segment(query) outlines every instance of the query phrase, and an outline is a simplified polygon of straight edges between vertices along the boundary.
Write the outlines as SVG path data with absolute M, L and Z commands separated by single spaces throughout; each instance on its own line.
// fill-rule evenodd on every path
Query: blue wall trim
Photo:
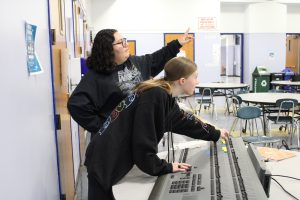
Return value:
M 53 70 L 52 53 L 52 42 L 51 31 L 50 12 L 50 4 L 49 0 L 47 0 L 48 4 L 48 23 L 49 41 L 50 58 L 51 74 L 51 79 L 52 93 L 53 111 L 53 121 L 55 128 L 55 136 L 56 154 L 57 166 L 58 174 L 58 178 L 59 196 L 60 200 L 62 200 L 61 181 L 59 162 L 58 143 L 57 131 L 56 126 L 56 122 L 55 124 L 56 118 L 56 113 L 55 102 L 54 83 L 54 74 Z

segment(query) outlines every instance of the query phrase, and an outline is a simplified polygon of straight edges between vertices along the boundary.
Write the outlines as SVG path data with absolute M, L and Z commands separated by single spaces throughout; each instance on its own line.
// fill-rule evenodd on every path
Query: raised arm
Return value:
M 189 29 L 187 29 L 185 33 L 182 37 L 172 41 L 167 44 L 166 46 L 151 54 L 147 54 L 143 56 L 135 56 L 131 57 L 131 58 L 136 65 L 140 67 L 142 72 L 143 76 L 144 79 L 148 79 L 150 75 L 151 76 L 155 76 L 162 71 L 165 64 L 168 61 L 179 53 L 181 47 L 188 43 L 193 39 L 189 34 Z

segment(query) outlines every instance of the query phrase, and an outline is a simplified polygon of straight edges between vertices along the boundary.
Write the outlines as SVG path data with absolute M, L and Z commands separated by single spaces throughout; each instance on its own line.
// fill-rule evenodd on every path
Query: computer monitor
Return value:
M 271 179 L 271 175 L 270 171 L 266 168 L 266 165 L 259 153 L 257 149 L 254 145 L 250 143 L 247 150 L 253 165 L 255 169 L 259 179 L 261 183 L 268 198 L 269 198 L 270 187 Z

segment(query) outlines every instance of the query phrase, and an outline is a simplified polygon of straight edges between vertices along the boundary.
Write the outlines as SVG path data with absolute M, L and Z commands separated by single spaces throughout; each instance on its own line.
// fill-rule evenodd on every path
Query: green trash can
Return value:
M 270 74 L 268 71 L 267 67 L 263 66 L 257 66 L 252 74 L 252 88 L 254 93 L 259 92 L 268 92 L 270 87 Z

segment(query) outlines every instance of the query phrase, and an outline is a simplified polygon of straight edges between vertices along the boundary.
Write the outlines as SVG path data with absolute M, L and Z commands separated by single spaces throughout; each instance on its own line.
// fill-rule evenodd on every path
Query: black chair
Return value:
M 235 95 L 234 94 L 231 98 L 232 111 L 234 116 L 237 116 L 237 112 L 242 105 L 242 98 L 239 96 Z
M 256 127 L 257 136 L 258 134 L 258 130 L 257 123 L 256 119 L 260 119 L 260 120 L 263 127 L 263 122 L 261 118 L 261 109 L 255 106 L 244 106 L 238 108 L 236 113 L 236 117 L 234 120 L 230 130 L 230 134 L 234 130 L 236 126 L 238 121 L 240 121 L 240 137 L 242 134 L 241 135 L 242 129 L 242 120 L 245 120 L 249 122 L 249 127 L 250 135 L 253 136 L 254 128 L 254 123 Z
M 234 109 L 235 109 L 234 105 L 235 106 L 237 105 L 236 103 L 238 102 L 232 102 L 234 101 L 233 99 L 234 97 L 239 99 L 240 103 L 239 104 L 243 103 L 242 102 L 242 99 L 238 96 L 237 96 L 238 94 L 242 94 L 249 93 L 249 86 L 248 86 L 244 88 L 242 88 L 236 92 L 237 95 L 235 95 L 234 89 L 229 93 L 231 94 L 227 94 L 226 97 L 226 102 L 227 102 L 226 106 L 230 108 L 229 109 L 227 107 L 225 110 L 225 114 L 227 111 L 229 115 L 231 113 L 230 111 L 231 106 L 233 110 Z M 233 113 L 234 115 L 237 113 Z M 232 111 L 235 112 L 234 110 Z
M 241 88 L 238 92 L 237 90 L 237 94 L 242 94 L 249 93 L 250 89 L 250 86 L 245 86 L 247 87 Z
M 290 135 L 291 139 L 291 144 L 292 142 L 292 138 L 294 134 L 296 129 L 295 122 L 295 108 L 298 104 L 298 101 L 295 99 L 290 99 L 284 98 L 286 99 L 279 99 L 276 101 L 276 105 L 278 108 L 278 113 L 277 111 L 276 115 L 271 115 L 267 116 L 267 121 L 269 125 L 269 135 L 271 135 L 271 124 L 287 125 L 288 133 Z
M 261 112 L 262 112 L 260 108 L 255 106 L 243 106 L 245 107 L 241 107 L 238 109 L 236 119 L 235 119 L 231 128 L 230 133 L 232 132 L 236 125 L 238 120 L 245 120 L 249 122 L 249 124 L 250 136 L 243 136 L 242 138 L 245 143 L 262 144 L 271 146 L 275 143 L 281 142 L 280 141 L 280 139 L 275 137 L 271 137 L 262 135 L 262 136 L 258 134 L 258 129 L 256 119 L 260 119 L 262 127 L 263 127 L 263 122 L 261 116 Z M 254 122 L 256 126 L 256 136 L 253 136 L 254 130 Z M 242 122 L 240 126 L 242 131 L 247 129 L 242 129 Z M 241 130 L 240 132 L 240 137 L 241 135 Z
M 214 89 L 208 88 L 195 88 L 198 89 L 198 92 L 195 91 L 195 99 L 197 103 L 197 106 L 196 111 L 198 116 L 201 113 L 202 105 L 204 106 L 204 109 L 208 109 L 212 107 L 212 118 L 215 113 L 215 116 L 217 121 L 217 116 L 216 107 L 214 101 Z

